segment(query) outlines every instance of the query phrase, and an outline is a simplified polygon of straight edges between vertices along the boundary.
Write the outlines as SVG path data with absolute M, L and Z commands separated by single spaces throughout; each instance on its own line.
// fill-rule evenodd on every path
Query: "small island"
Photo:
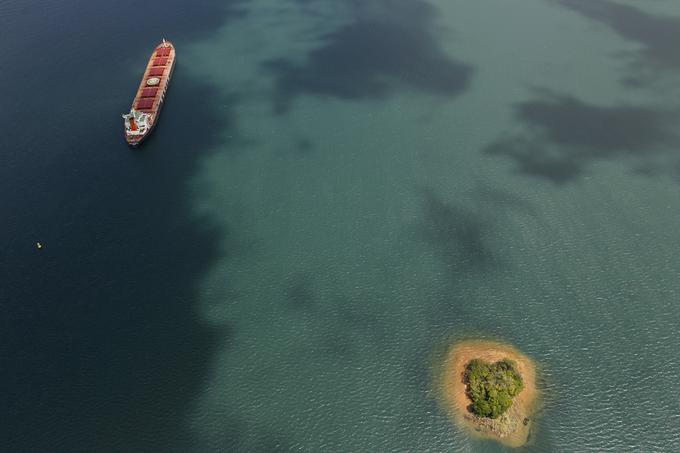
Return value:
M 515 447 L 525 445 L 528 441 L 537 400 L 537 392 L 535 384 L 535 366 L 531 360 L 511 346 L 499 342 L 470 340 L 458 343 L 449 349 L 444 360 L 440 378 L 441 398 L 446 410 L 458 423 L 477 435 L 494 439 L 508 446 Z

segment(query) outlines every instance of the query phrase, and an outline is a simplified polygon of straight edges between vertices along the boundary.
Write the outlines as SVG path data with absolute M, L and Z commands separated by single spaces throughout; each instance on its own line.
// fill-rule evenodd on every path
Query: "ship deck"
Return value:
M 174 46 L 169 41 L 165 41 L 156 47 L 149 60 L 132 105 L 132 108 L 138 111 L 146 113 L 151 115 L 151 128 L 155 125 L 159 113 L 162 106 L 167 89 L 174 67 L 176 56 Z M 150 131 L 150 130 L 143 136 L 136 136 L 138 137 L 127 136 L 128 142 L 132 144 L 139 143 Z M 157 83 L 154 83 L 154 79 L 157 79 Z

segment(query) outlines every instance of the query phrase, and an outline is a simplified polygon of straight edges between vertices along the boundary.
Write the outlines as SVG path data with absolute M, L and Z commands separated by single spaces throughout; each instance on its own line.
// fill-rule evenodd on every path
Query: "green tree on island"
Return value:
M 523 381 L 512 360 L 506 359 L 493 363 L 489 363 L 480 359 L 472 359 L 465 368 L 464 378 L 467 385 L 467 394 L 472 402 L 470 409 L 472 413 L 480 417 L 495 419 L 504 413 L 512 405 L 513 399 L 523 388 Z

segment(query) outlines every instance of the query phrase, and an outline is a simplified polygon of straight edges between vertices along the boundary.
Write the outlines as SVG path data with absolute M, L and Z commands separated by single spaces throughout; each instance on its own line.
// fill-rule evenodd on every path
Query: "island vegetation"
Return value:
M 535 366 L 531 360 L 513 347 L 499 342 L 480 340 L 471 340 L 458 343 L 449 348 L 437 373 L 437 379 L 442 403 L 447 411 L 458 424 L 468 429 L 472 434 L 497 440 L 508 446 L 517 447 L 524 445 L 528 442 L 533 424 L 531 422 L 537 405 L 538 393 L 535 384 Z
M 512 360 L 505 358 L 493 364 L 480 359 L 473 359 L 467 364 L 464 375 L 464 379 L 467 386 L 467 395 L 472 402 L 468 409 L 477 416 L 496 419 L 508 410 L 513 403 L 513 399 L 523 388 L 523 380 L 516 368 L 516 364 Z

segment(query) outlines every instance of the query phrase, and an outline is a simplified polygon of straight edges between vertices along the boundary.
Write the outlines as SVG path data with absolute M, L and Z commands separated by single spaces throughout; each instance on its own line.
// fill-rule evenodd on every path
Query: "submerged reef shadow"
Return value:
M 382 348 L 389 339 L 389 326 L 383 318 L 370 310 L 371 304 L 367 304 L 363 295 L 351 296 L 341 293 L 331 294 L 325 290 L 323 300 L 316 286 L 318 282 L 318 275 L 311 273 L 292 273 L 284 283 L 285 307 L 296 316 L 306 316 L 310 323 L 312 333 L 319 341 L 310 346 L 311 350 L 333 357 L 339 360 L 351 360 L 359 353 L 358 349 L 367 343 Z
M 493 187 L 483 183 L 479 183 L 471 193 L 471 197 L 479 203 L 490 206 L 495 209 L 506 210 L 533 217 L 538 217 L 538 212 L 533 204 L 525 199 L 511 192 Z
M 518 103 L 514 107 L 514 116 L 524 127 L 524 132 L 502 137 L 482 150 L 488 154 L 509 157 L 514 161 L 520 173 L 545 179 L 556 184 L 563 184 L 575 181 L 584 173 L 590 164 L 599 161 L 625 159 L 635 168 L 643 163 L 655 167 L 655 161 L 671 158 L 667 151 L 680 145 L 679 137 L 673 129 L 680 116 L 676 111 L 644 106 L 621 104 L 605 106 L 585 102 L 573 96 L 555 93 L 547 90 L 535 90 L 538 99 Z
M 319 309 L 319 303 L 313 286 L 314 280 L 311 274 L 305 273 L 297 273 L 290 276 L 285 285 L 284 291 L 286 296 L 287 307 L 293 311 L 298 311 L 311 312 Z
M 360 2 L 348 2 L 352 18 L 349 23 L 321 36 L 322 45 L 308 53 L 304 64 L 296 63 L 284 58 L 273 59 L 264 63 L 264 69 L 274 75 L 274 85 L 273 104 L 276 113 L 284 113 L 289 110 L 294 99 L 302 94 L 351 100 L 382 99 L 394 93 L 401 84 L 426 92 L 454 98 L 467 88 L 472 74 L 471 66 L 453 59 L 444 52 L 432 32 L 436 15 L 435 7 L 420 0 L 409 2 L 394 2 L 378 1 L 366 6 Z
M 310 138 L 302 137 L 293 138 L 289 144 L 284 144 L 281 149 L 281 154 L 289 157 L 301 159 L 308 158 L 315 156 L 317 152 L 317 146 Z
M 489 236 L 493 230 L 493 222 L 488 218 L 484 217 L 481 211 L 466 207 L 462 205 L 444 202 L 432 189 L 423 188 L 419 190 L 423 203 L 424 220 L 419 232 L 423 239 L 434 246 L 445 262 L 448 270 L 451 274 L 474 273 L 483 272 L 500 264 L 491 246 Z
M 476 303 L 472 299 L 477 295 L 470 289 L 481 285 L 487 288 L 498 278 L 506 278 L 509 274 L 519 272 L 513 265 L 512 257 L 504 252 L 514 239 L 516 217 L 529 217 L 531 222 L 542 222 L 542 217 L 532 203 L 513 193 L 500 188 L 483 185 L 478 185 L 468 192 L 456 193 L 457 202 L 445 200 L 430 188 L 419 188 L 423 203 L 423 217 L 416 231 L 416 239 L 430 245 L 434 254 L 439 257 L 443 265 L 442 275 L 446 277 L 440 293 L 433 301 L 435 306 L 426 319 L 428 327 L 434 338 L 440 338 L 455 328 L 459 334 L 466 332 L 474 333 L 485 332 L 492 335 L 506 335 L 518 328 L 503 314 L 505 310 L 489 310 L 487 303 Z

